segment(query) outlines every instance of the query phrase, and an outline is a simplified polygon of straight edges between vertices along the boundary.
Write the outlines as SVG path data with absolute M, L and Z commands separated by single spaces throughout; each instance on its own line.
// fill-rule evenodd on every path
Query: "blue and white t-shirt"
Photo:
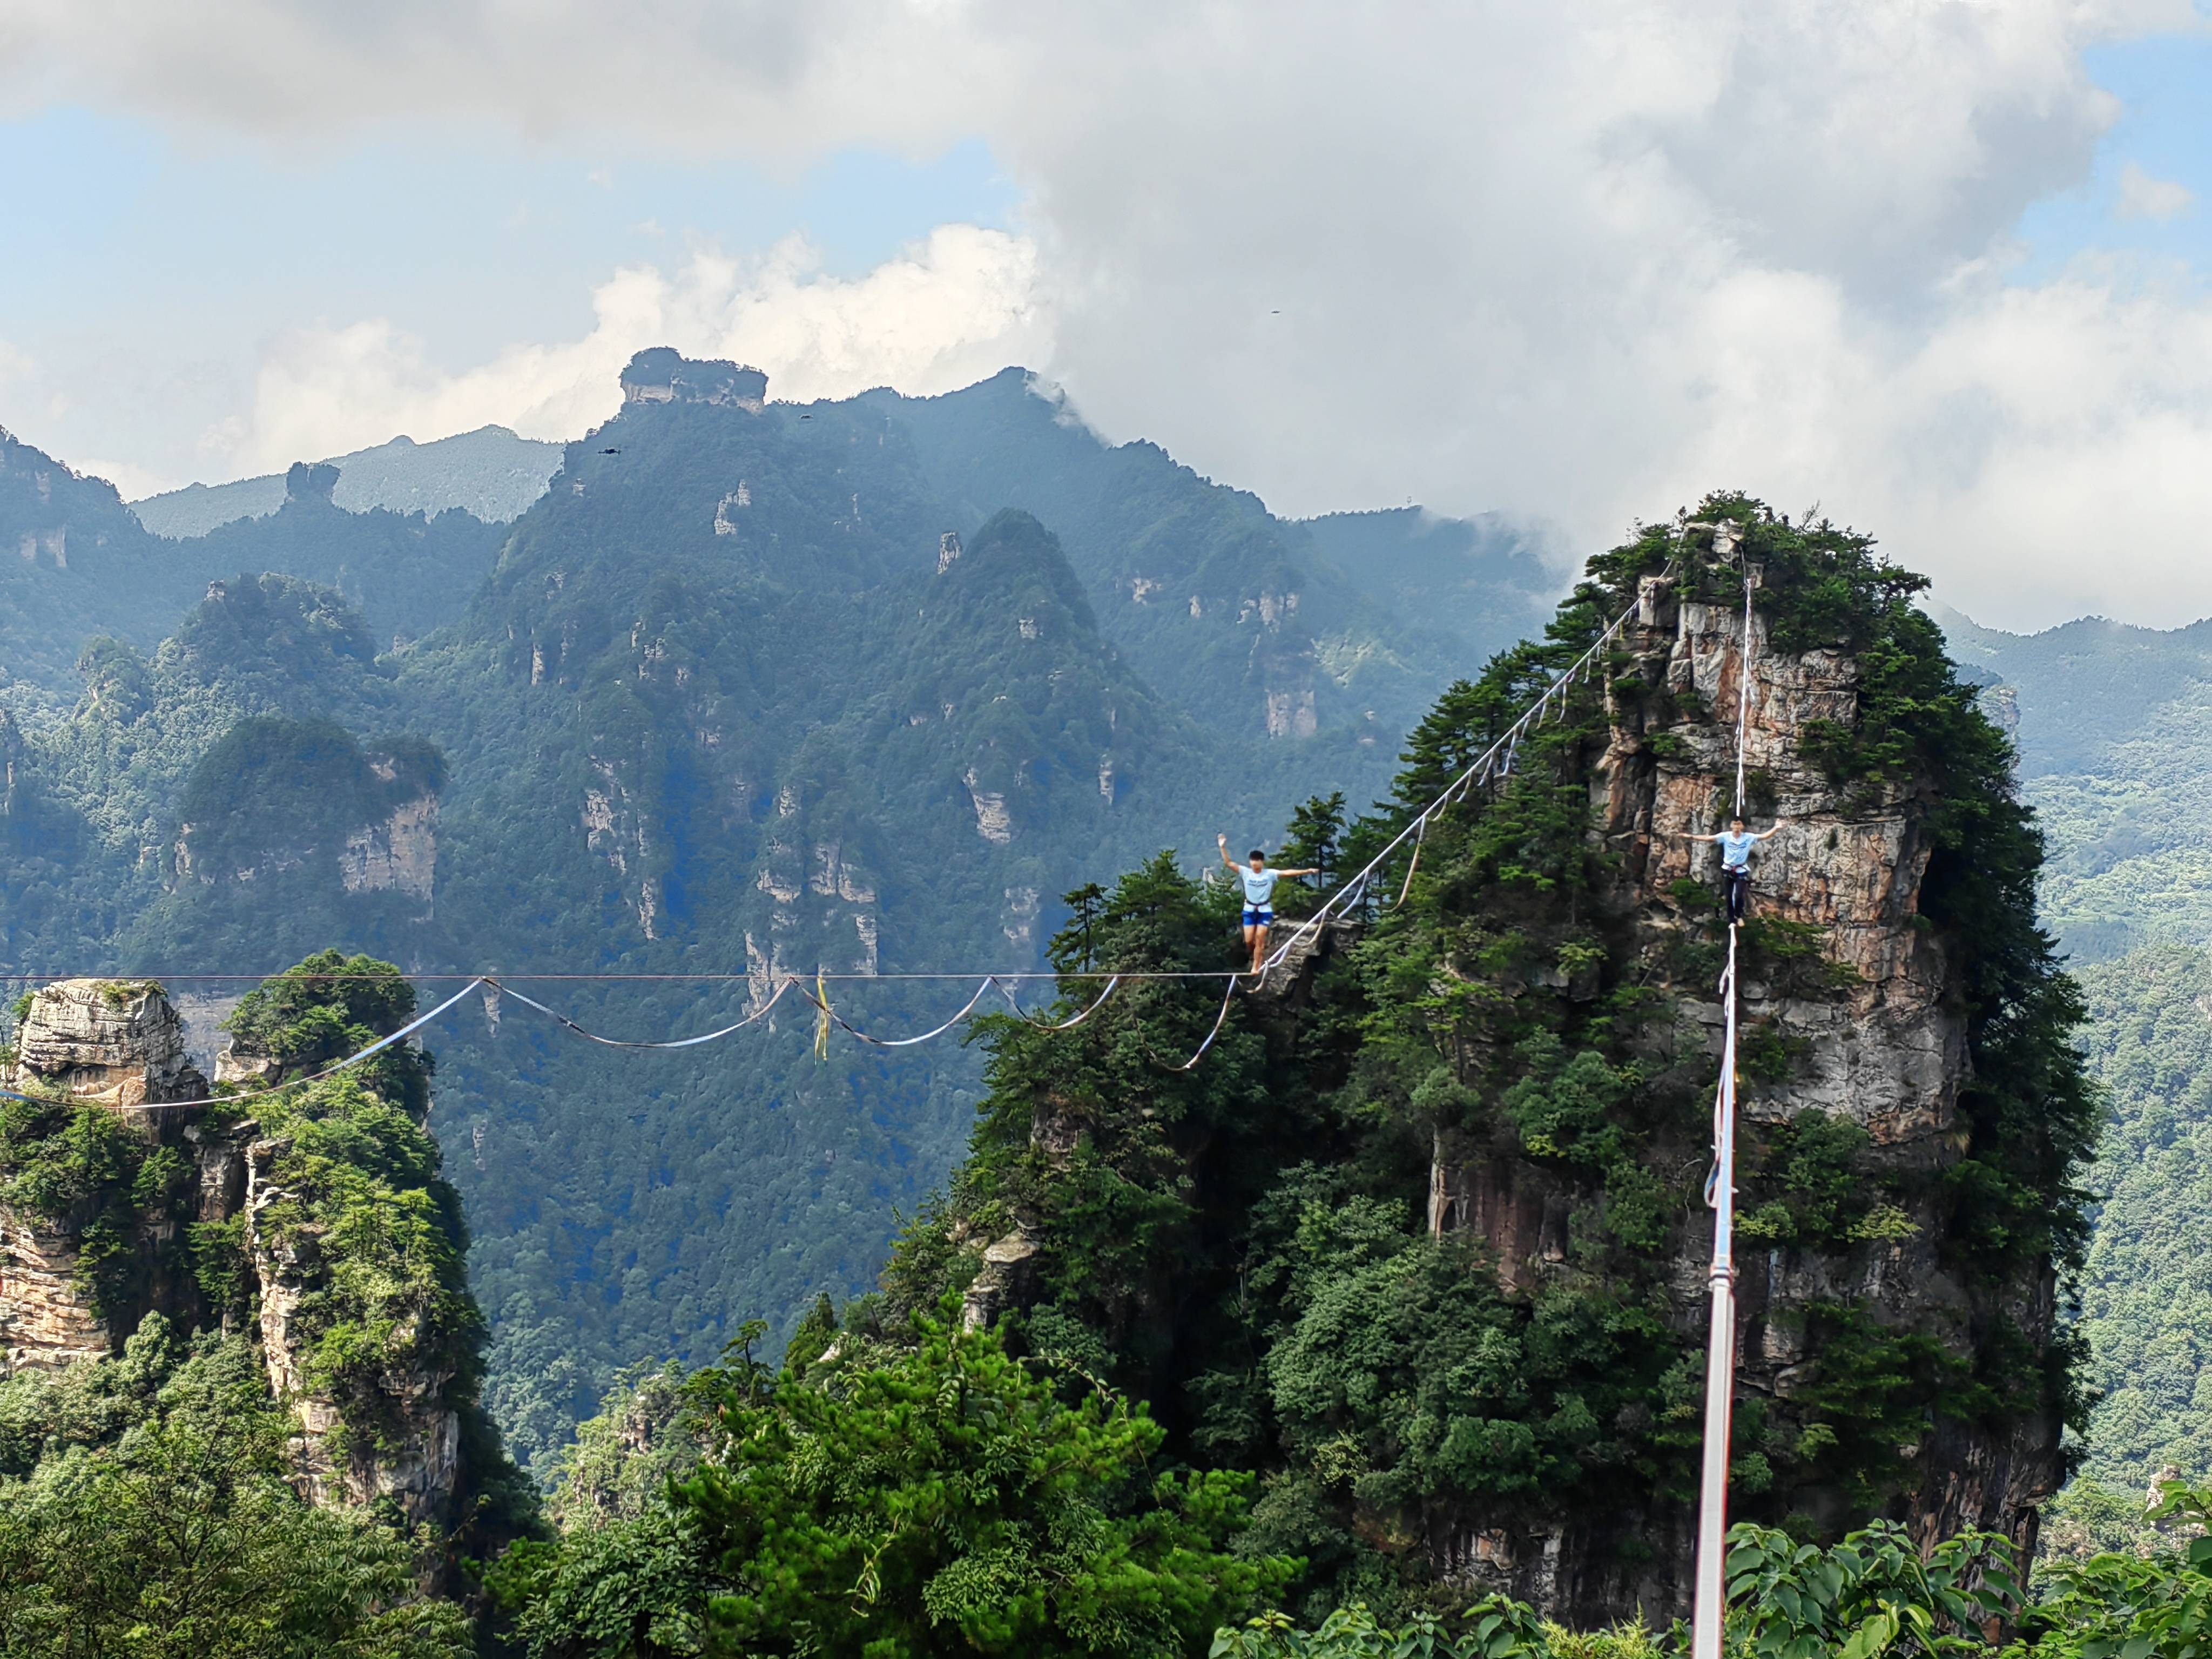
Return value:
M 1236 871 L 1243 884 L 1246 908 L 1264 909 L 1271 907 L 1272 896 L 1278 880 L 1278 874 L 1274 870 L 1253 871 L 1247 866 L 1239 866 Z
M 1722 851 L 1723 869 L 1747 869 L 1749 852 L 1760 837 L 1749 832 L 1723 831 L 1717 836 L 1717 841 Z

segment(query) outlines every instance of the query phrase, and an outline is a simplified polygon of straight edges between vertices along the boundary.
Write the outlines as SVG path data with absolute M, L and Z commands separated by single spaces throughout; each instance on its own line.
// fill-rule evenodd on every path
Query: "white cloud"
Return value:
M 1994 623 L 2049 622 L 2082 607 L 2168 624 L 2212 611 L 2212 568 L 2192 538 L 2212 517 L 2212 469 L 2188 463 L 2212 437 L 2212 311 L 2189 287 L 2086 259 L 2039 287 L 2008 282 L 2010 228 L 2033 201 L 2085 183 L 2117 106 L 2087 76 L 2084 48 L 2137 30 L 2199 28 L 2187 0 L 1595 0 L 1572 6 L 1436 7 L 1419 0 L 1109 0 L 1042 8 L 1012 0 L 679 0 L 647 9 L 535 0 L 526 30 L 495 0 L 399 0 L 375 14 L 259 0 L 179 9 L 110 0 L 16 0 L 13 82 L 268 134 L 296 149 L 342 143 L 349 125 L 428 115 L 498 120 L 535 137 L 796 162 L 860 145 L 923 152 L 978 134 L 1027 195 L 1024 238 L 949 226 L 914 254 L 850 283 L 824 277 L 787 245 L 763 258 L 621 272 L 598 290 L 595 326 L 575 342 L 480 349 L 481 367 L 447 374 L 386 323 L 287 336 L 269 356 L 234 453 L 252 465 L 492 421 L 567 435 L 609 408 L 613 373 L 634 346 L 656 343 L 759 362 L 786 396 L 883 382 L 933 391 L 1018 357 L 1053 375 L 1102 431 L 1151 437 L 1290 512 L 1403 500 L 1551 519 L 1585 547 L 1718 483 L 1753 489 L 1795 508 L 1816 497 L 1938 578 L 1953 601 Z M 2174 211 L 2172 188 L 2136 174 L 2122 205 Z
M 847 395 L 888 382 L 925 392 L 947 390 L 1048 348 L 1030 243 L 1002 232 L 952 224 L 861 276 L 845 280 L 823 274 L 804 240 L 791 237 L 755 260 L 699 252 L 672 276 L 649 266 L 621 270 L 593 294 L 594 328 L 573 343 L 514 345 L 464 373 L 446 373 L 428 362 L 422 345 L 383 319 L 286 335 L 267 354 L 255 387 L 252 418 L 217 435 L 234 468 L 254 472 L 378 443 L 401 431 L 422 441 L 495 422 L 535 437 L 573 438 L 615 410 L 619 369 L 637 349 L 669 343 L 695 356 L 738 358 L 769 371 L 771 395 L 793 400 Z
M 179 487 L 185 482 L 169 473 L 145 468 L 129 461 L 86 458 L 72 463 L 77 471 L 87 476 L 103 478 L 112 483 L 125 501 L 134 501 Z
M 2117 212 L 2121 219 L 2148 219 L 2160 222 L 2168 221 L 2189 210 L 2195 200 L 2193 192 L 2179 182 L 2154 179 L 2134 162 L 2128 162 L 2121 171 Z

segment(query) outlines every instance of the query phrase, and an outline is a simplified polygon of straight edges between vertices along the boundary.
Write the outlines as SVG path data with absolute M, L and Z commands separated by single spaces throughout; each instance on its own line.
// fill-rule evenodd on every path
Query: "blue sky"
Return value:
M 702 246 L 742 253 L 804 234 L 831 275 L 858 276 L 946 221 L 1005 227 L 1017 216 L 1018 195 L 981 141 L 964 141 L 926 161 L 854 149 L 780 174 L 732 159 L 680 161 L 635 150 L 532 147 L 495 124 L 410 123 L 287 153 L 281 146 L 200 130 L 177 135 L 149 120 L 64 105 L 0 124 L 0 222 L 8 225 L 9 273 L 0 337 L 33 362 L 48 396 L 23 408 L 0 392 L 0 422 L 62 454 L 132 465 L 150 483 L 225 472 L 221 457 L 194 455 L 193 441 L 243 396 L 259 349 L 276 331 L 384 316 L 421 341 L 431 362 L 457 372 L 513 343 L 574 337 L 591 325 L 592 288 L 621 265 L 668 264 Z
M 10 158 L 0 197 L 11 246 L 10 314 L 44 327 L 104 326 L 122 317 L 158 316 L 164 326 L 190 326 L 193 317 L 266 321 L 392 311 L 456 367 L 481 353 L 486 337 L 558 337 L 587 323 L 589 288 L 619 264 L 664 260 L 694 240 L 742 250 L 802 231 L 821 248 L 830 270 L 856 275 L 947 219 L 1002 226 L 1018 204 L 984 144 L 970 140 L 926 162 L 851 150 L 781 177 L 730 160 L 685 162 L 635 153 L 532 149 L 495 125 L 416 125 L 287 156 L 278 147 L 199 133 L 179 140 L 145 121 L 66 106 L 0 125 L 0 149 Z
M 2121 100 L 2122 114 L 2099 146 L 2092 178 L 2081 186 L 2045 198 L 2022 214 L 2018 234 L 2029 255 L 2012 275 L 2016 283 L 2044 280 L 2074 255 L 2096 249 L 2185 263 L 2200 280 L 2212 269 L 2212 40 L 2161 37 L 2094 47 L 2083 55 L 2094 81 Z M 2121 173 L 2131 163 L 2150 177 L 2180 184 L 2197 198 L 2191 206 L 2165 220 L 2121 216 Z

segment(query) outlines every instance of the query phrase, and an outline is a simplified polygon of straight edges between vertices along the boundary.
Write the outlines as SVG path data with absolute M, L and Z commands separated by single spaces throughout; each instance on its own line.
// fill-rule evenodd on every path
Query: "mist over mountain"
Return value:
M 403 514 L 422 513 L 433 517 L 455 507 L 488 522 L 502 522 L 518 516 L 544 492 L 546 481 L 560 464 L 561 443 L 521 438 L 503 427 L 489 426 L 420 445 L 404 435 L 369 448 L 324 460 L 340 473 L 331 497 L 337 506 L 357 514 L 380 507 Z M 273 473 L 211 486 L 198 483 L 132 501 L 130 507 L 151 533 L 172 539 L 193 538 L 239 519 L 264 517 L 282 507 L 287 495 L 285 474 Z

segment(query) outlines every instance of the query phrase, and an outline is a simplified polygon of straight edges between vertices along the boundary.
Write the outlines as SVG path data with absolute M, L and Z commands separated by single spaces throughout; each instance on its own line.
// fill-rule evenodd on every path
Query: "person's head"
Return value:
M 1746 821 L 1741 815 L 1732 817 L 1731 822 L 1732 830 L 1738 833 L 1743 832 L 1746 828 Z
M 1261 849 L 1255 848 L 1249 854 L 1250 867 L 1256 872 L 1263 870 L 1265 864 L 1265 854 Z

